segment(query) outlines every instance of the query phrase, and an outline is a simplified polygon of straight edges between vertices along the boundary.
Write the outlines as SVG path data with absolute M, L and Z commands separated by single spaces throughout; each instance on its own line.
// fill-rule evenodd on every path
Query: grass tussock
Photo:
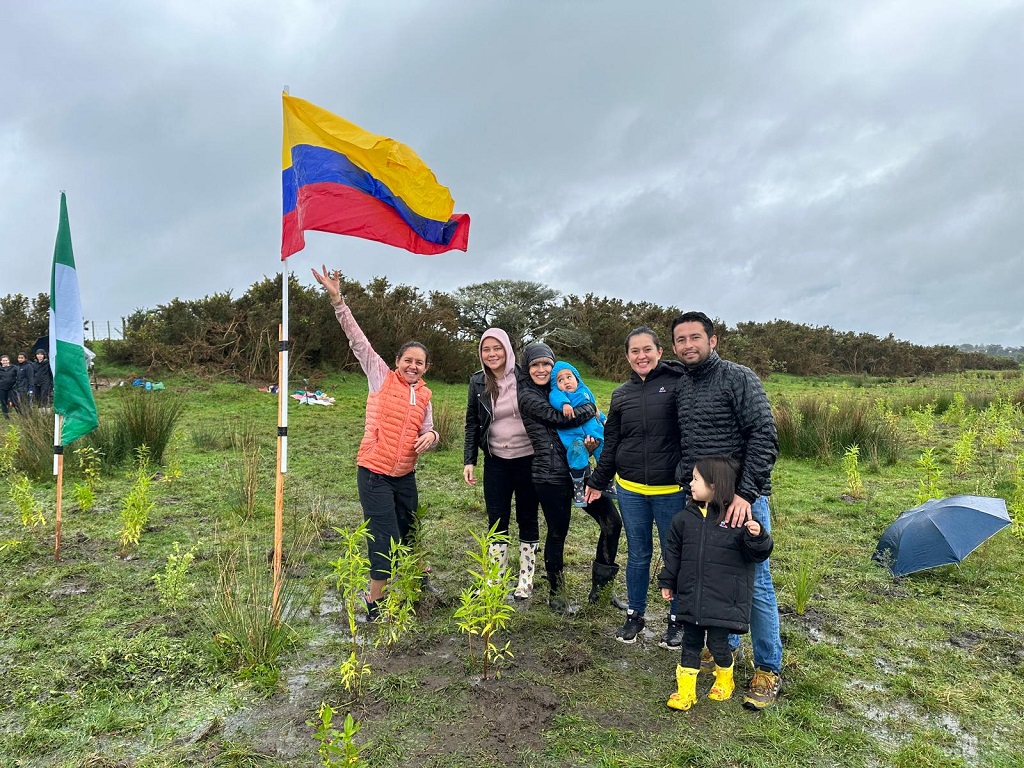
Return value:
M 27 408 L 21 413 L 13 416 L 11 423 L 17 431 L 16 446 L 13 457 L 13 468 L 23 473 L 33 480 L 41 480 L 52 477 L 54 449 L 54 417 L 52 413 L 47 413 L 35 408 Z
M 148 446 L 151 463 L 162 466 L 165 453 L 184 409 L 184 401 L 170 392 L 154 392 L 125 388 L 118 391 L 116 408 L 113 414 L 101 418 L 99 428 L 84 438 L 89 445 L 102 453 L 104 465 L 108 468 L 119 466 L 132 459 L 142 445 Z
M 279 657 L 294 645 L 295 635 L 289 623 L 293 618 L 297 602 L 292 599 L 293 589 L 288 579 L 284 579 L 280 597 L 280 613 L 275 617 L 273 607 L 273 576 L 265 561 L 253 559 L 249 546 L 219 555 L 216 587 L 204 607 L 202 619 L 212 640 L 211 651 L 220 664 L 249 678 L 262 681 L 272 687 L 278 676 L 276 663 Z
M 784 398 L 778 399 L 773 408 L 778 432 L 781 456 L 829 461 L 842 456 L 849 446 L 859 446 L 861 456 L 867 458 L 872 465 L 894 465 L 898 459 L 901 445 L 898 427 L 895 420 L 866 400 L 850 398 L 826 398 L 806 396 L 794 401 Z

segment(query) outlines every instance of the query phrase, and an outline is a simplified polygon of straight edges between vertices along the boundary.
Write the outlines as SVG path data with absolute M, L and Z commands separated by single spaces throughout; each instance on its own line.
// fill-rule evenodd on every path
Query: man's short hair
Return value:
M 714 335 L 714 324 L 705 313 L 698 311 L 688 311 L 674 319 L 672 325 L 672 335 L 674 340 L 675 329 L 679 324 L 691 322 L 698 322 L 702 324 L 709 339 Z

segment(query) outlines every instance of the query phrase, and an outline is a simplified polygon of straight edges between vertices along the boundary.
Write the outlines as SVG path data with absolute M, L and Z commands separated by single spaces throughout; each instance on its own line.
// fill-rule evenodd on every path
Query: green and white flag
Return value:
M 61 432 L 61 445 L 67 445 L 98 427 L 98 416 L 89 380 L 84 344 L 84 324 L 77 275 L 73 253 L 65 194 L 61 192 L 60 216 L 51 277 L 49 330 L 50 346 L 50 363 L 53 374 L 53 399 L 55 412 L 64 417 Z

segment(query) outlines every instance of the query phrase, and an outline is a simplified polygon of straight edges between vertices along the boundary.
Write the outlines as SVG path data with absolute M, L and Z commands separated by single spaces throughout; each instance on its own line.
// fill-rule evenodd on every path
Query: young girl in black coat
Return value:
M 739 528 L 726 527 L 722 515 L 734 496 L 739 469 L 739 463 L 728 457 L 708 457 L 696 462 L 690 487 L 690 502 L 673 518 L 664 554 L 664 566 L 659 575 L 662 598 L 670 601 L 676 595 L 678 616 L 683 623 L 682 657 L 676 671 L 678 690 L 669 697 L 666 705 L 677 710 L 688 710 L 696 701 L 696 680 L 700 665 L 700 654 L 706 644 L 715 661 L 715 682 L 709 694 L 710 699 L 720 701 L 728 700 L 734 691 L 733 658 L 728 643 L 729 632 L 741 634 L 749 631 L 755 564 L 768 558 L 773 548 L 772 538 L 753 518 Z

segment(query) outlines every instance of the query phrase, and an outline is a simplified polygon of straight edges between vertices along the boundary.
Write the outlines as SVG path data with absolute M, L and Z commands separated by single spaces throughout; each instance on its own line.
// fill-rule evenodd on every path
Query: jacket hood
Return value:
M 506 354 L 505 367 L 502 376 L 507 375 L 513 371 L 515 367 L 515 358 L 510 339 L 507 333 L 503 330 L 499 328 L 490 328 L 482 334 L 478 348 L 478 359 L 480 359 L 482 368 L 487 368 L 482 359 L 481 351 L 484 340 L 488 338 L 495 338 L 503 347 Z
M 556 382 L 558 373 L 563 370 L 569 370 L 575 377 L 578 383 L 578 388 L 584 388 L 586 385 L 579 372 L 572 364 L 560 361 L 555 363 L 551 376 L 553 389 L 558 387 Z

